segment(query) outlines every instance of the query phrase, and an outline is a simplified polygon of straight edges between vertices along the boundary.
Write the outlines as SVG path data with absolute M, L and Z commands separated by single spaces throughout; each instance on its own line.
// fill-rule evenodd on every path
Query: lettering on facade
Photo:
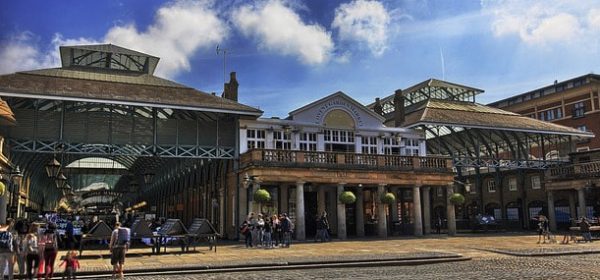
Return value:
M 337 172 L 336 173 L 336 177 L 339 178 L 344 178 L 348 177 L 348 172 L 344 172 L 341 171 Z
M 334 109 L 343 109 L 343 110 L 351 113 L 351 115 L 355 120 L 358 126 L 363 126 L 363 122 L 361 114 L 358 108 L 349 102 L 345 100 L 339 98 L 335 98 L 321 105 L 315 115 L 315 124 L 322 124 L 324 116 L 330 111 Z

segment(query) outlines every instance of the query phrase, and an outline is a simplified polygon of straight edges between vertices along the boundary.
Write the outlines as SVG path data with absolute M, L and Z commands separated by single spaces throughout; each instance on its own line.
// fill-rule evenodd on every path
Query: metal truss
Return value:
M 176 158 L 199 158 L 222 159 L 233 159 L 235 155 L 235 147 L 229 147 L 204 146 L 188 145 L 134 145 L 128 144 L 124 145 L 110 144 L 97 144 L 75 143 L 52 141 L 8 139 L 13 152 L 55 153 L 60 152 L 71 154 L 93 155 L 104 156 L 152 156 Z
M 547 169 L 551 167 L 557 166 L 565 163 L 565 161 L 555 160 L 527 160 L 513 159 L 509 160 L 505 159 L 485 158 L 479 158 L 462 157 L 458 158 L 453 158 L 453 163 L 454 167 L 465 167 L 482 168 L 480 167 L 489 168 L 496 168 L 519 169 L 536 169 L 543 170 Z

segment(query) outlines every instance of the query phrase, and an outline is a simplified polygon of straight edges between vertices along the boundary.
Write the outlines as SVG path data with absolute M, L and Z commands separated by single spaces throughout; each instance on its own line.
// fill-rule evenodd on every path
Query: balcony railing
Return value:
M 563 179 L 588 178 L 596 177 L 600 177 L 600 161 L 596 161 L 592 162 L 582 163 L 566 165 L 558 167 L 551 168 L 547 171 L 550 178 Z
M 431 170 L 452 172 L 452 159 L 445 157 L 423 157 L 390 155 L 361 154 L 338 152 L 295 151 L 289 150 L 253 149 L 240 156 L 242 166 L 253 165 L 276 166 L 315 167 L 337 168 L 348 169 L 380 169 L 403 170 Z

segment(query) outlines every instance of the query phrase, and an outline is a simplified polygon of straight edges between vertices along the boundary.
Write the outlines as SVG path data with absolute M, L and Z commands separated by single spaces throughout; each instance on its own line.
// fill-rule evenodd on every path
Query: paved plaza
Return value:
M 600 279 L 600 242 L 590 243 L 552 244 L 537 244 L 537 236 L 529 234 L 496 234 L 488 235 L 470 234 L 454 237 L 438 236 L 434 235 L 422 238 L 402 237 L 385 240 L 367 239 L 319 243 L 309 242 L 294 244 L 289 248 L 261 249 L 245 249 L 243 244 L 234 242 L 221 244 L 217 252 L 209 251 L 207 247 L 198 247 L 196 252 L 180 254 L 178 248 L 169 248 L 168 253 L 159 256 L 149 254 L 150 248 L 131 249 L 126 262 L 126 271 L 148 272 L 196 270 L 201 269 L 204 274 L 184 276 L 152 274 L 159 279 L 237 279 L 241 275 L 255 279 L 263 278 L 277 271 L 287 271 L 284 278 L 343 278 L 352 277 L 358 279 L 372 278 L 377 279 L 410 277 L 417 275 L 422 279 L 435 279 L 445 274 L 449 278 L 467 278 L 474 279 L 478 277 L 518 279 L 523 278 L 541 278 L 557 279 L 563 276 L 570 278 L 591 279 Z M 385 261 L 412 258 L 445 258 L 460 255 L 471 260 L 412 266 L 388 266 L 377 268 L 336 268 L 297 270 L 291 269 L 280 269 L 260 271 L 262 267 L 273 267 L 307 263 L 322 263 L 377 260 Z M 107 250 L 86 250 L 81 258 L 82 272 L 93 273 L 105 273 L 110 271 L 110 262 Z M 144 276 L 130 276 L 131 279 L 152 279 Z M 205 273 L 219 268 L 222 273 L 215 274 Z M 235 272 L 242 267 L 248 271 Z

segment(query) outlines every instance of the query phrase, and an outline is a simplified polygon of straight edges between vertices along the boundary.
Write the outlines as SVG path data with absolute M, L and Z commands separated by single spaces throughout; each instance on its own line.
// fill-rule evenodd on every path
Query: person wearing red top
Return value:
M 60 265 L 60 267 L 65 266 L 65 270 L 63 275 L 63 279 L 73 279 L 77 279 L 76 278 L 75 274 L 78 268 L 80 268 L 80 264 L 76 258 L 76 253 L 71 251 L 68 251 Z

